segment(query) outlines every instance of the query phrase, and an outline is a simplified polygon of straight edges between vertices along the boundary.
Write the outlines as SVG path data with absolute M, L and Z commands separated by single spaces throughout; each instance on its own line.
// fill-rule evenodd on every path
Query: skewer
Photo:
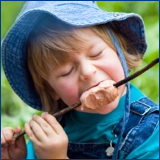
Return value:
M 53 114 L 53 116 L 57 117 L 56 118 L 68 112 L 81 105 L 81 102 L 79 102 L 73 105 L 63 109 Z M 14 140 L 15 140 L 26 133 L 25 132 L 23 129 L 21 132 L 14 134 Z
M 115 86 L 116 88 L 124 84 L 140 75 L 152 67 L 159 62 L 159 58 L 157 58 L 154 60 L 146 66 L 140 70 L 131 75 L 120 81 L 112 85 Z M 68 112 L 81 105 L 81 102 L 79 102 L 73 105 L 63 109 L 58 112 L 57 112 L 52 115 L 56 117 L 56 118 Z M 23 130 L 17 134 L 14 135 L 14 138 L 15 140 L 25 134 L 25 131 Z
M 113 86 L 118 87 L 122 85 L 135 78 L 143 73 L 152 67 L 159 62 L 160 59 L 158 58 L 157 58 L 150 63 L 140 70 L 131 75 L 120 81 L 114 84 L 113 85 Z

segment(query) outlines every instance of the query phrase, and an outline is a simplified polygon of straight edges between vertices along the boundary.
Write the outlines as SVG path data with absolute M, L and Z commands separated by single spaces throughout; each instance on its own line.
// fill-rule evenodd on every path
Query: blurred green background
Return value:
M 159 22 L 158 12 L 159 8 L 159 3 L 154 1 L 149 2 L 149 1 L 111 1 L 98 1 L 97 3 L 103 10 L 119 12 L 132 12 L 140 14 L 143 18 L 146 30 L 146 36 L 148 44 L 148 48 L 144 57 L 142 65 L 136 70 L 138 70 L 158 56 L 159 38 L 158 26 Z M 14 127 L 19 126 L 23 128 L 25 122 L 29 121 L 33 114 L 39 114 L 40 112 L 33 109 L 28 106 L 21 101 L 16 95 L 10 87 L 3 72 L 3 68 L 1 67 L 1 81 L 2 96 L 1 100 L 2 100 L 1 106 L 2 120 L 2 127 L 10 126 Z M 132 82 L 138 87 L 149 97 L 155 102 L 158 103 L 159 96 L 158 93 L 158 81 L 159 75 L 158 77 L 159 69 L 157 64 L 155 67 L 146 72 L 142 75 L 134 80 Z M 2 21 L 1 31 L 2 35 L 1 39 L 3 39 L 8 30 L 11 26 L 22 7 L 25 2 L 23 1 L 10 1 L 6 2 L 4 1 L 0 3 L 2 8 L 1 11 Z

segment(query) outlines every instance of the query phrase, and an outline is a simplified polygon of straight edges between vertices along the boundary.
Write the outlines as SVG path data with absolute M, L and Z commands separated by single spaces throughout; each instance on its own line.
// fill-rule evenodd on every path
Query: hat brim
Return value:
M 31 31 L 43 15 L 48 15 L 54 17 L 52 18 L 58 20 L 62 23 L 76 27 L 85 27 L 108 23 L 111 22 L 115 22 L 119 25 L 119 30 L 123 35 L 127 37 L 129 35 L 128 39 L 134 42 L 137 50 L 143 55 L 146 49 L 146 44 L 144 31 L 144 27 L 142 19 L 136 14 L 132 14 L 109 12 L 102 11 L 98 9 L 94 8 L 86 8 L 86 11 L 84 13 L 84 7 L 79 7 L 78 11 L 76 8 L 70 6 L 69 10 L 75 10 L 74 15 L 68 15 L 74 13 L 67 10 L 60 12 L 59 7 L 54 9 L 50 8 L 44 6 L 43 8 L 39 8 L 30 10 L 26 12 L 16 20 L 15 24 L 12 27 L 5 38 L 2 44 L 2 61 L 5 73 L 8 80 L 11 86 L 20 98 L 26 103 L 30 106 L 36 109 L 41 110 L 42 106 L 40 98 L 35 89 L 31 76 L 27 67 L 27 59 L 26 46 L 28 36 Z M 66 13 L 69 18 L 66 18 Z M 89 14 L 93 12 L 95 14 Z

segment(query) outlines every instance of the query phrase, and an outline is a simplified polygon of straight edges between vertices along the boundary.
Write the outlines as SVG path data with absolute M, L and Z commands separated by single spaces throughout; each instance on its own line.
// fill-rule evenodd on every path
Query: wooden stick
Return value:
M 158 58 L 154 60 L 149 64 L 143 68 L 132 75 L 127 77 L 124 79 L 112 85 L 115 86 L 116 88 L 124 84 L 140 75 L 152 67 L 159 62 L 159 58 Z M 68 112 L 81 105 L 81 102 L 79 102 L 73 105 L 63 109 L 60 111 L 53 114 L 53 116 L 57 117 L 62 115 Z M 23 130 L 17 134 L 14 135 L 14 138 L 15 140 L 25 134 L 25 131 Z
M 131 75 L 120 81 L 114 84 L 113 85 L 113 86 L 118 87 L 122 85 L 135 78 L 143 73 L 152 67 L 159 62 L 159 58 L 157 58 L 154 60 L 146 66 L 140 70 Z
M 58 112 L 57 112 L 52 115 L 56 117 L 56 118 L 68 112 L 81 105 L 81 102 L 79 102 L 73 105 L 63 109 Z M 15 140 L 26 133 L 25 132 L 23 129 L 21 132 L 14 134 L 14 140 Z

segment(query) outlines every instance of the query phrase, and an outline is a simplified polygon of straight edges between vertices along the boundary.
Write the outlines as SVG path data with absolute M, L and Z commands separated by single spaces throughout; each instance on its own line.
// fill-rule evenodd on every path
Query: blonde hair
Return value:
M 57 67 L 66 63 L 67 63 L 74 53 L 77 53 L 81 49 L 87 48 L 87 44 L 85 40 L 81 36 L 82 29 L 74 28 L 69 28 L 65 30 L 58 31 L 51 27 L 55 24 L 50 20 L 45 22 L 33 30 L 30 34 L 28 41 L 27 49 L 28 55 L 28 67 L 30 72 L 33 79 L 34 84 L 37 91 L 40 96 L 43 107 L 43 110 L 50 112 L 55 112 L 67 106 L 61 100 L 57 102 L 54 99 L 54 91 L 49 84 L 47 80 L 48 71 L 53 70 Z M 115 50 L 114 46 L 111 40 L 108 32 L 107 27 L 111 27 L 113 30 L 115 35 L 119 42 L 127 61 L 128 67 L 130 70 L 133 69 L 139 65 L 141 58 L 140 54 L 136 50 L 134 46 L 127 42 L 127 41 L 116 29 L 113 22 L 107 25 L 101 25 L 89 27 L 88 28 L 104 40 L 111 48 Z M 128 49 L 132 50 L 134 54 L 128 53 Z

